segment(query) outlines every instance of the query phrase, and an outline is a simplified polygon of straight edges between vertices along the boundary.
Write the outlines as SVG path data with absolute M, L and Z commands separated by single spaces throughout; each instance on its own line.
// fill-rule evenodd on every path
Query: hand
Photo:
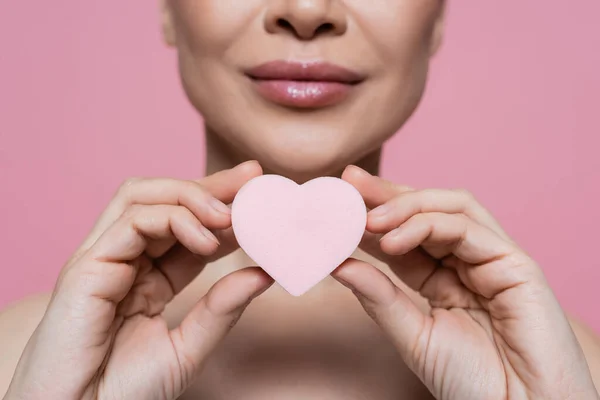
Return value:
M 585 358 L 565 315 L 547 283 L 541 270 L 508 236 L 490 214 L 469 195 L 462 191 L 436 190 L 418 191 L 394 185 L 355 167 L 349 167 L 342 177 L 361 191 L 368 208 L 376 208 L 369 212 L 365 248 L 388 264 L 394 273 L 408 285 L 430 301 L 431 311 L 427 316 L 381 271 L 366 263 L 350 260 L 335 271 L 334 277 L 353 290 L 365 309 L 391 339 L 406 363 L 437 399 L 598 399 Z M 382 235 L 380 242 L 373 238 Z
M 46 313 L 25 349 L 5 399 L 177 399 L 192 382 L 199 372 L 206 357 L 235 323 L 248 303 L 273 283 L 260 269 L 252 268 L 238 271 L 223 278 L 199 301 L 176 329 L 169 330 L 161 314 L 167 303 L 199 273 L 208 261 L 233 250 L 235 245 L 231 231 L 231 218 L 227 205 L 244 183 L 263 172 L 258 164 L 250 162 L 216 174 L 196 182 L 165 179 L 145 179 L 128 181 L 119 191 L 79 250 L 62 270 Z M 218 240 L 209 229 L 216 231 L 222 244 Z

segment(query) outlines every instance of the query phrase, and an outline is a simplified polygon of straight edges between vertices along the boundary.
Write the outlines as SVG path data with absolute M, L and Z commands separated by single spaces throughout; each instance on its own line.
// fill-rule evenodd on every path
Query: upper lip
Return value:
M 325 62 L 319 62 L 270 61 L 245 71 L 251 79 L 264 80 L 308 81 L 323 82 L 336 82 L 350 84 L 360 83 L 365 77 L 359 73 L 340 66 Z

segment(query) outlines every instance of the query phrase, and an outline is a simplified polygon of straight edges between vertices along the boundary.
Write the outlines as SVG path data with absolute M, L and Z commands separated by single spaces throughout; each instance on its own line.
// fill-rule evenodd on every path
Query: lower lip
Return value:
M 346 98 L 354 85 L 337 82 L 307 81 L 264 80 L 253 80 L 260 94 L 268 100 L 283 106 L 299 108 L 319 108 L 338 104 Z

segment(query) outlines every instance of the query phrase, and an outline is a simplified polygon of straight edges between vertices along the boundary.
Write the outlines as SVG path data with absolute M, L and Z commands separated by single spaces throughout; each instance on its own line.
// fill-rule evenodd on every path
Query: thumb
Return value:
M 352 290 L 369 316 L 376 322 L 390 339 L 397 349 L 405 362 L 414 372 L 418 374 L 418 366 L 420 350 L 426 348 L 429 318 L 423 314 L 416 304 L 381 271 L 368 263 L 353 259 L 349 259 L 333 272 L 332 276 L 341 283 Z
M 216 283 L 211 289 L 196 305 L 184 319 L 180 325 L 169 333 L 180 365 L 181 377 L 181 388 L 182 392 L 190 386 L 202 367 L 204 361 L 218 344 L 236 323 L 249 303 L 272 285 L 273 281 L 261 268 L 253 267 L 234 272 L 226 276 Z

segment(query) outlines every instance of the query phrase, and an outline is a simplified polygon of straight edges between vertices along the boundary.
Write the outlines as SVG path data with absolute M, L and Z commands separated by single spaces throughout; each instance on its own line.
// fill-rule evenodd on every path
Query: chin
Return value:
M 284 152 L 274 155 L 272 154 L 259 158 L 259 160 L 267 172 L 278 174 L 289 178 L 301 183 L 320 176 L 337 175 L 344 167 L 336 154 L 323 154 L 323 152 L 317 154 L 305 152 L 307 150 L 297 150 L 296 152 L 290 153 Z
M 258 160 L 261 164 L 266 173 L 273 173 L 287 177 L 301 183 L 320 176 L 336 176 L 341 174 L 345 167 L 358 162 L 375 149 L 381 146 L 383 139 L 376 135 L 360 135 L 354 130 L 346 126 L 337 126 L 319 121 L 309 121 L 303 120 L 292 124 L 278 123 L 268 124 L 268 126 L 277 126 L 279 129 L 259 128 L 230 130 L 238 134 L 229 138 L 230 142 L 248 158 Z
M 273 173 L 287 177 L 301 183 L 320 176 L 326 176 L 337 175 L 345 168 L 343 147 L 324 144 L 316 146 L 315 145 L 307 146 L 264 146 L 256 157 L 263 167 L 266 173 Z

